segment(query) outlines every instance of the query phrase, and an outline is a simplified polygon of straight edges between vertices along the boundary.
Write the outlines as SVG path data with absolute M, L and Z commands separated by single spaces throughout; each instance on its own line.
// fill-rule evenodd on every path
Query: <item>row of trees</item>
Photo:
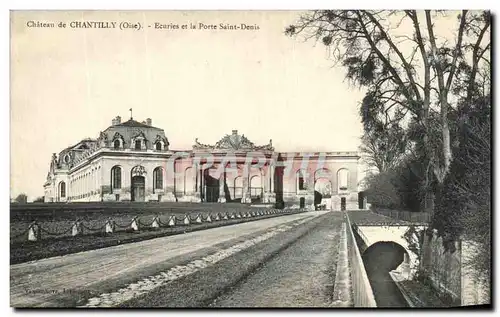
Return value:
M 490 239 L 491 151 L 491 72 L 490 11 L 464 11 L 456 12 L 439 11 L 343 10 L 318 10 L 302 14 L 297 22 L 286 29 L 285 34 L 319 40 L 328 47 L 333 62 L 345 69 L 347 79 L 352 85 L 363 88 L 366 92 L 359 109 L 364 131 L 362 146 L 366 162 L 374 172 L 367 179 L 368 193 L 371 204 L 392 208 L 434 212 L 433 225 L 447 239 L 468 236 L 482 245 L 482 253 L 474 265 L 483 270 L 489 270 Z
M 15 197 L 13 201 L 13 202 L 18 203 L 26 203 L 28 202 L 28 198 L 26 194 L 22 193 Z M 38 202 L 44 202 L 44 197 L 42 196 L 40 197 L 39 197 L 32 201 L 35 203 Z

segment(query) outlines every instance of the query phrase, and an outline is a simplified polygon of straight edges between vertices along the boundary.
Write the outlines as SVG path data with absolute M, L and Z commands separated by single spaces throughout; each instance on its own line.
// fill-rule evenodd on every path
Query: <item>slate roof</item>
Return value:
M 135 127 L 148 128 L 152 128 L 162 130 L 162 129 L 145 124 L 132 119 L 129 119 L 129 120 L 119 124 L 111 126 L 112 127 L 121 127 L 119 126 L 126 127 Z

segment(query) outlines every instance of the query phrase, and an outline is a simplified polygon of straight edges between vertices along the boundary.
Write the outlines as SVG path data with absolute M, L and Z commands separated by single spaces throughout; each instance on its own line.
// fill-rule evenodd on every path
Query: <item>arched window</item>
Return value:
M 116 139 L 113 144 L 114 144 L 114 149 L 119 149 L 121 144 L 120 145 L 120 140 L 118 139 Z
M 297 191 L 304 190 L 305 190 L 304 179 L 304 171 L 300 170 L 298 170 L 297 173 Z
M 237 176 L 234 180 L 233 191 L 234 195 L 234 199 L 242 198 L 243 196 L 243 179 L 241 176 Z
M 111 170 L 111 188 L 114 189 L 121 189 L 121 167 L 119 166 L 114 166 Z
M 161 142 L 157 142 L 156 145 L 156 150 L 162 150 L 162 143 Z
M 255 175 L 250 178 L 250 193 L 252 198 L 255 198 L 263 196 L 262 195 L 263 190 L 262 185 L 262 179 L 261 175 Z
M 347 190 L 348 188 L 348 181 L 349 171 L 346 169 L 340 169 L 338 172 L 337 178 L 338 184 L 338 189 L 341 190 Z
M 191 167 L 189 167 L 185 169 L 184 178 L 184 194 L 186 194 L 194 190 L 195 192 L 196 190 L 196 176 L 193 168 Z
M 158 167 L 154 169 L 153 174 L 154 189 L 163 189 L 163 171 L 162 167 Z
M 66 189 L 65 182 L 61 181 L 59 186 L 60 198 L 65 198 L 66 196 Z

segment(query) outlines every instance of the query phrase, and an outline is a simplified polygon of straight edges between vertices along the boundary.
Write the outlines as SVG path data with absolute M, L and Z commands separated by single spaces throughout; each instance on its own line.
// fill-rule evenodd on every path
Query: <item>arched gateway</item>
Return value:
M 131 200 L 137 202 L 141 202 L 145 201 L 145 186 L 146 182 L 145 178 L 146 174 L 145 168 L 142 166 L 135 166 L 131 171 Z

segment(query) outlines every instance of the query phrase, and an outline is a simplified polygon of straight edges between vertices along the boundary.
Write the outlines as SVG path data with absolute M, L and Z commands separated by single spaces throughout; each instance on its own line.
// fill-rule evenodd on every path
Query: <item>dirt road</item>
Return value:
M 335 281 L 335 277 L 338 246 L 338 242 L 341 230 L 342 214 L 338 213 L 332 213 L 307 234 L 278 254 L 254 273 L 214 301 L 211 307 L 328 307 L 332 301 L 333 286 Z

